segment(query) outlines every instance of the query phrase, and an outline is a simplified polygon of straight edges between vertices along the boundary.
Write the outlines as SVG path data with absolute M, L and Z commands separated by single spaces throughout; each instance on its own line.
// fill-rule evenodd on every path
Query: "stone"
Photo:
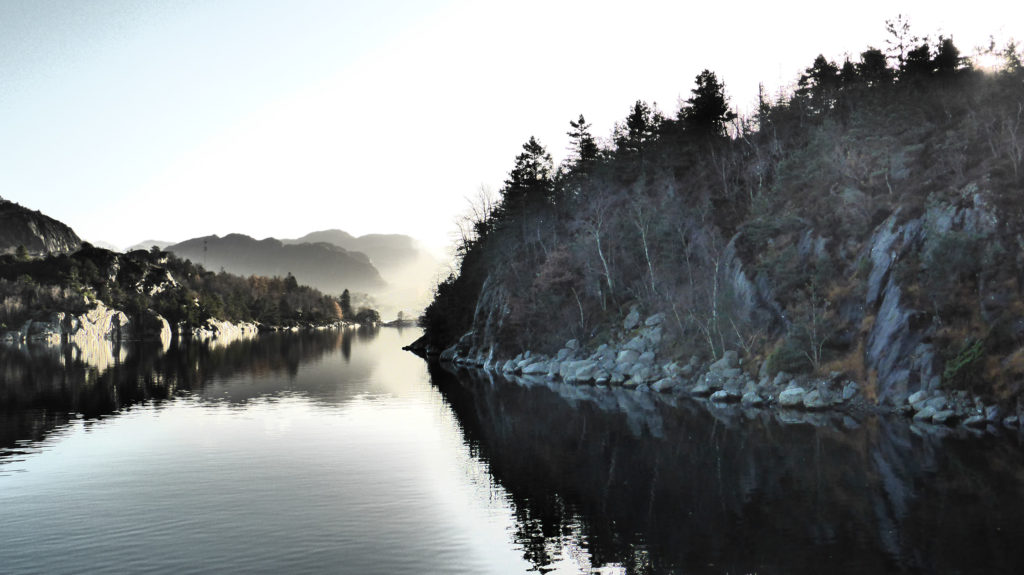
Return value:
M 763 405 L 764 401 L 760 395 L 753 391 L 747 391 L 741 398 L 741 404 L 749 406 L 758 406 Z
M 778 386 L 782 386 L 787 384 L 792 381 L 792 376 L 786 372 L 780 370 L 776 375 L 773 381 L 773 385 Z
M 997 422 L 1001 421 L 1002 417 L 1002 413 L 998 406 L 994 405 L 989 405 L 984 410 L 984 415 L 986 420 L 990 422 Z
M 572 339 L 566 342 L 565 347 L 566 348 L 572 351 L 578 351 L 580 347 L 579 341 L 576 339 Z
M 623 327 L 626 331 L 634 329 L 639 325 L 640 321 L 640 315 L 638 309 L 634 306 L 626 317 L 623 322 Z
M 690 390 L 693 395 L 702 396 L 706 396 L 710 394 L 714 391 L 708 384 L 706 380 L 702 379 Z
M 728 380 L 719 373 L 715 372 L 709 372 L 702 378 L 702 382 L 712 391 L 722 389 Z
M 571 355 L 571 350 L 567 348 L 563 348 L 558 351 L 556 357 L 557 361 L 565 361 Z
M 686 365 L 679 369 L 679 375 L 686 377 L 692 376 L 694 372 L 694 367 L 691 363 Z
M 646 384 L 639 384 L 635 389 L 635 391 L 642 393 L 651 391 L 651 388 Z
M 795 407 L 802 406 L 804 397 L 806 392 L 803 388 L 796 386 L 787 389 L 780 393 L 778 399 L 780 407 Z
M 915 422 L 930 422 L 936 413 L 935 409 L 931 407 L 925 407 L 920 410 L 912 417 Z
M 637 362 L 647 365 L 653 363 L 655 359 L 655 353 L 651 351 L 647 351 L 639 355 Z
M 661 393 L 670 391 L 674 389 L 677 385 L 677 381 L 672 378 L 663 378 L 657 381 L 651 385 L 653 391 Z
M 852 400 L 859 392 L 859 386 L 854 382 L 850 382 L 843 388 L 842 395 L 842 400 L 845 402 Z
M 936 411 L 932 417 L 932 423 L 942 425 L 947 425 L 953 423 L 955 420 L 955 411 L 948 409 Z
M 642 335 L 638 335 L 625 344 L 623 347 L 624 350 L 631 350 L 639 352 L 637 353 L 644 351 L 645 347 L 645 341 Z
M 984 417 L 980 415 L 974 415 L 967 418 L 962 422 L 965 427 L 978 428 L 982 428 L 986 427 L 987 423 Z
M 934 397 L 924 401 L 921 405 L 924 407 L 929 407 L 933 408 L 937 412 L 943 410 L 946 406 L 946 397 L 943 395 L 939 395 L 941 396 Z
M 928 391 L 920 390 L 910 395 L 907 400 L 908 404 L 912 405 L 920 403 L 926 400 L 928 396 Z
M 657 346 L 660 344 L 663 338 L 663 328 L 660 326 L 656 326 L 644 331 L 643 336 L 647 343 L 652 347 Z
M 811 410 L 819 410 L 827 408 L 831 405 L 831 400 L 827 393 L 815 389 L 806 393 L 803 398 L 803 404 L 806 409 Z
M 1007 416 L 1002 420 L 1002 424 L 1006 427 L 1014 428 L 1019 427 L 1020 423 L 1018 416 Z
M 536 375 L 547 374 L 549 370 L 549 362 L 543 361 L 537 361 L 536 363 L 532 363 L 524 367 L 522 371 L 523 375 Z
M 657 313 L 647 318 L 643 324 L 647 327 L 653 327 L 661 325 L 665 319 L 665 313 Z
M 621 351 L 616 358 L 616 363 L 619 365 L 631 364 L 636 362 L 640 358 L 640 353 L 632 349 L 626 349 Z
M 720 390 L 713 393 L 710 397 L 711 401 L 719 403 L 733 403 L 739 401 L 741 397 L 739 394 L 725 390 Z
M 713 363 L 709 366 L 709 370 L 714 371 L 719 371 L 736 368 L 738 365 L 738 353 L 732 350 L 728 350 L 724 354 L 722 358 Z

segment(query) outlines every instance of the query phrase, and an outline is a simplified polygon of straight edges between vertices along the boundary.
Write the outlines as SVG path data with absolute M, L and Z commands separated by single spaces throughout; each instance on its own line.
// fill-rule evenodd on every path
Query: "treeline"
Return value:
M 91 307 L 93 300 L 99 300 L 136 318 L 146 317 L 145 310 L 153 310 L 173 324 L 191 328 L 203 325 L 209 319 L 257 323 L 270 327 L 320 326 L 344 320 L 367 323 L 380 320 L 375 311 L 368 308 L 353 310 L 347 296 L 337 299 L 301 284 L 290 274 L 285 277 L 237 276 L 223 272 L 215 273 L 159 249 L 131 251 L 123 255 L 87 244 L 75 253 L 31 259 L 25 253 L 0 256 L 0 330 L 18 328 L 26 319 L 37 318 L 54 311 L 81 313 Z
M 930 203 L 951 202 L 980 188 L 999 216 L 1003 253 L 986 252 L 987 238 L 951 234 L 942 250 L 898 267 L 908 300 L 928 320 L 949 327 L 936 342 L 955 351 L 972 333 L 984 338 L 995 326 L 1024 320 L 1024 309 L 1002 311 L 998 318 L 977 313 L 979 285 L 1006 284 L 1008 297 L 1019 289 L 1024 262 L 1015 261 L 1018 234 L 1024 233 L 1024 93 L 1021 57 L 1015 44 L 990 49 L 987 57 L 1000 61 L 997 69 L 981 69 L 962 56 L 951 38 L 928 39 L 911 36 L 905 21 L 889 22 L 890 42 L 885 50 L 872 47 L 841 64 L 818 55 L 789 91 L 772 96 L 761 90 L 757 111 L 743 118 L 730 109 L 724 85 L 712 71 L 702 71 L 683 106 L 670 115 L 638 100 L 605 144 L 600 143 L 582 115 L 569 123 L 572 154 L 557 168 L 543 146 L 532 138 L 524 145 L 496 200 L 480 199 L 463 223 L 457 249 L 457 271 L 441 282 L 420 321 L 433 345 L 444 348 L 474 328 L 477 345 L 487 336 L 510 356 L 525 348 L 553 352 L 568 339 L 601 340 L 631 305 L 669 317 L 669 337 L 677 352 L 714 358 L 728 348 L 773 361 L 774 369 L 820 371 L 837 365 L 863 373 L 864 326 L 875 317 L 863 304 L 872 262 L 866 248 L 875 227 L 894 214 L 905 220 L 921 215 Z

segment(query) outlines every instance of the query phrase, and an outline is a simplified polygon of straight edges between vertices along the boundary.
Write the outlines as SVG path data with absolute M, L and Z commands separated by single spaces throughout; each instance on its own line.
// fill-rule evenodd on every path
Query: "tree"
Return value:
M 705 69 L 696 78 L 696 87 L 691 90 L 691 97 L 686 101 L 686 105 L 679 111 L 678 116 L 687 128 L 699 133 L 714 136 L 721 136 L 725 135 L 727 123 L 736 118 L 736 114 L 730 110 L 726 96 L 724 84 L 719 82 L 715 74 L 709 70 Z
M 15 257 L 19 261 L 23 262 L 28 261 L 30 257 L 26 247 L 22 244 L 19 244 L 16 249 Z
M 550 203 L 553 199 L 554 191 L 552 157 L 533 136 L 523 146 L 523 152 L 516 157 L 515 164 L 502 190 L 502 208 L 506 215 L 514 214 L 521 216 L 529 208 Z
M 655 138 L 660 120 L 660 116 L 645 102 L 637 100 L 626 119 L 625 124 L 620 124 L 616 126 L 614 138 L 616 148 L 620 153 L 630 157 L 637 158 L 642 157 L 646 145 Z
M 836 94 L 840 85 L 840 70 L 835 63 L 827 60 L 823 55 L 819 54 L 815 59 L 812 64 L 799 79 L 797 94 L 808 98 L 811 111 L 818 114 L 826 112 L 835 106 Z
M 353 311 L 351 305 L 351 297 L 348 289 L 345 289 L 339 299 L 339 305 L 341 309 L 342 318 L 350 320 L 353 318 Z
M 885 56 L 881 50 L 870 46 L 866 51 L 862 52 L 860 56 L 860 61 L 857 65 L 857 71 L 861 79 L 870 87 L 875 87 L 891 83 L 893 76 L 893 72 L 889 67 Z
M 589 166 L 598 159 L 599 149 L 595 139 L 590 132 L 591 125 L 587 123 L 582 113 L 576 121 L 570 121 L 571 130 L 567 134 L 570 138 L 570 144 L 572 152 L 576 159 L 576 169 L 581 172 L 587 173 Z
M 939 36 L 939 46 L 933 62 L 935 72 L 940 75 L 947 75 L 955 73 L 961 67 L 961 61 L 959 49 L 954 44 L 952 38 L 947 38 Z

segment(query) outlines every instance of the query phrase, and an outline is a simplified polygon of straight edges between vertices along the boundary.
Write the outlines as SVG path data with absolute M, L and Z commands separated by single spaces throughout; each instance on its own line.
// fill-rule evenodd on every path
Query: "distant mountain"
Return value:
M 0 253 L 15 253 L 19 246 L 24 246 L 29 254 L 36 255 L 67 253 L 77 251 L 83 242 L 76 233 L 68 226 L 35 210 L 30 210 L 15 203 L 0 198 Z
M 231 234 L 221 237 L 215 235 L 191 239 L 177 244 L 166 246 L 165 250 L 204 266 L 208 270 L 216 271 L 220 269 L 239 275 L 285 276 L 289 273 L 295 276 L 299 283 L 311 286 L 330 294 L 340 294 L 344 289 L 373 293 L 386 287 L 386 283 L 365 254 L 350 251 L 327 242 L 286 245 L 282 241 L 272 238 L 260 240 L 241 234 Z
M 154 245 L 163 250 L 168 246 L 172 245 L 174 242 L 158 240 L 146 240 L 128 247 L 125 251 L 128 252 L 136 250 L 150 250 Z
M 286 244 L 317 243 L 324 242 L 352 251 L 361 252 L 367 255 L 372 263 L 386 276 L 391 272 L 407 266 L 415 262 L 420 256 L 422 251 L 412 237 L 400 234 L 371 234 L 355 237 L 343 230 L 334 229 L 313 232 L 300 238 L 281 241 Z
M 342 230 L 333 229 L 313 232 L 297 239 L 281 240 L 286 244 L 296 245 L 306 242 L 326 242 L 344 249 L 364 253 L 388 283 L 388 288 L 374 294 L 381 311 L 387 318 L 402 310 L 407 316 L 416 317 L 430 300 L 443 264 L 410 236 L 401 234 L 369 234 L 356 237 Z

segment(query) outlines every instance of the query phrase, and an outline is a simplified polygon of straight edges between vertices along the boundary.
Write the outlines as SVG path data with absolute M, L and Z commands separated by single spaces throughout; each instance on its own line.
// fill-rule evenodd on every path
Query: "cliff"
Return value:
M 427 333 L 421 348 L 448 349 L 441 356 L 526 376 L 709 396 L 714 400 L 820 409 L 843 405 L 906 411 L 923 423 L 1019 424 L 1024 386 L 1024 236 L 1021 87 L 1024 76 L 1015 52 L 1002 71 L 982 72 L 948 56 L 951 44 L 944 44 L 927 67 L 913 70 L 872 66 L 872 49 L 842 70 L 820 58 L 802 75 L 797 92 L 773 101 L 763 98 L 755 116 L 739 120 L 729 132 L 723 87 L 709 71 L 699 77 L 694 94 L 672 119 L 638 101 L 605 150 L 587 152 L 585 121 L 574 122 L 577 154 L 556 172 L 546 151 L 533 139 L 523 146 L 495 207 L 477 220 L 460 246 L 460 271 L 442 283 L 423 320 Z
M 81 245 L 81 240 L 72 229 L 62 223 L 36 211 L 32 211 L 17 204 L 0 198 L 0 254 L 15 254 L 19 246 L 23 246 L 29 255 L 37 256 L 41 255 L 67 253 L 77 250 Z

